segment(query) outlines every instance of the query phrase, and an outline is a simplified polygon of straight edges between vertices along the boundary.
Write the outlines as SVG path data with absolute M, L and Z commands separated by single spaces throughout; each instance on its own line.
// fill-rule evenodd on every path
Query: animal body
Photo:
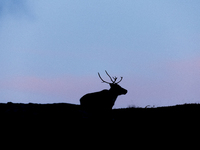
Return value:
M 113 77 L 112 79 L 106 70 L 106 73 L 109 77 L 111 79 L 112 83 L 107 82 L 102 79 L 99 73 L 98 74 L 100 78 L 103 82 L 104 83 L 108 83 L 110 85 L 110 89 L 109 90 L 105 90 L 107 89 L 98 92 L 90 93 L 89 93 L 85 95 L 80 99 L 80 103 L 85 109 L 97 111 L 107 111 L 112 110 L 112 106 L 113 107 L 116 100 L 119 95 L 123 95 L 127 93 L 127 90 L 118 85 L 118 83 L 122 81 L 123 77 L 121 77 L 121 80 L 117 82 L 116 83 L 117 77 Z

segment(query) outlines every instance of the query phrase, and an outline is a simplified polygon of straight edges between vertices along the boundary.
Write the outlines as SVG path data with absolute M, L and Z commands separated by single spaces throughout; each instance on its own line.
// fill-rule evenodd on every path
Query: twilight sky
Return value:
M 112 76 L 124 77 L 120 85 L 128 90 L 127 95 L 118 97 L 114 108 L 133 106 L 132 105 L 143 107 L 148 105 L 162 106 L 186 103 L 200 103 L 200 0 L 175 0 L 171 1 L 165 0 L 100 0 L 102 1 L 90 0 L 84 1 L 76 0 L 0 0 L 0 102 L 5 103 L 10 101 L 18 103 L 57 103 L 62 102 L 79 104 L 80 97 L 87 93 L 109 88 L 109 85 L 102 83 L 97 74 L 99 72 L 104 79 L 110 81 L 103 70 L 107 70 Z

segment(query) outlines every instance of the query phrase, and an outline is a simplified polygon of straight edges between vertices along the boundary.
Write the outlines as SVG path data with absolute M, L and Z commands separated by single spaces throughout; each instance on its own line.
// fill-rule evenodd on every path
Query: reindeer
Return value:
M 85 95 L 80 99 L 80 103 L 82 107 L 88 110 L 99 111 L 108 111 L 112 110 L 112 106 L 113 107 L 116 100 L 118 96 L 123 94 L 124 96 L 127 92 L 128 91 L 117 84 L 120 83 L 122 81 L 123 77 L 117 82 L 117 77 L 112 77 L 105 71 L 109 78 L 110 78 L 111 82 L 111 83 L 104 80 L 102 78 L 98 72 L 98 75 L 99 77 L 102 81 L 102 83 L 106 83 L 110 85 L 110 89 L 108 90 L 105 89 L 101 91 L 93 93 L 89 93 Z

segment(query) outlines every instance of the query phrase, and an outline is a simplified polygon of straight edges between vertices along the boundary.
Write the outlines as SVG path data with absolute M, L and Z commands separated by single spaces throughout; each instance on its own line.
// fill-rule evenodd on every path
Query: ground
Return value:
M 98 121 L 98 120 L 103 121 L 108 121 L 133 122 L 131 121 L 138 122 L 152 122 L 167 121 L 165 122 L 175 121 L 177 122 L 178 120 L 183 122 L 186 121 L 194 121 L 199 118 L 200 110 L 200 104 L 188 104 L 172 106 L 167 107 L 149 108 L 133 108 L 113 109 L 107 118 L 106 115 L 103 111 L 98 113 L 98 115 L 91 113 L 93 112 L 88 112 L 82 109 L 80 105 L 69 104 L 67 103 L 43 104 L 35 104 L 31 103 L 27 104 L 17 103 L 7 102 L 9 103 L 4 103 L 0 104 L 0 115 L 1 119 L 8 119 L 12 120 L 13 119 L 30 120 L 39 121 L 37 120 L 44 121 L 52 121 L 65 122 L 93 120 Z

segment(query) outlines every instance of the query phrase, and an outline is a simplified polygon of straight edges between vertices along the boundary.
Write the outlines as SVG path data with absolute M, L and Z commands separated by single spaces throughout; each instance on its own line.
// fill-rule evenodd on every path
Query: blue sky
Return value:
M 78 104 L 80 97 L 86 93 L 97 91 L 110 87 L 102 83 L 98 77 L 97 73 L 100 72 L 104 79 L 108 79 L 103 70 L 107 70 L 112 76 L 123 76 L 124 78 L 120 85 L 129 91 L 127 95 L 118 97 L 115 107 L 125 107 L 133 105 L 144 107 L 148 105 L 154 106 L 172 105 L 186 103 L 199 103 L 200 97 L 200 45 L 199 41 L 200 37 L 200 2 L 196 0 L 191 1 L 187 0 L 175 0 L 171 1 L 163 0 L 155 0 L 151 1 L 145 0 L 138 1 L 134 0 L 103 0 L 99 1 L 89 0 L 85 1 L 75 0 L 42 0 L 38 1 L 32 0 L 0 0 L 0 63 L 1 67 L 0 78 L 0 102 L 25 102 L 48 103 L 59 102 L 74 103 Z

